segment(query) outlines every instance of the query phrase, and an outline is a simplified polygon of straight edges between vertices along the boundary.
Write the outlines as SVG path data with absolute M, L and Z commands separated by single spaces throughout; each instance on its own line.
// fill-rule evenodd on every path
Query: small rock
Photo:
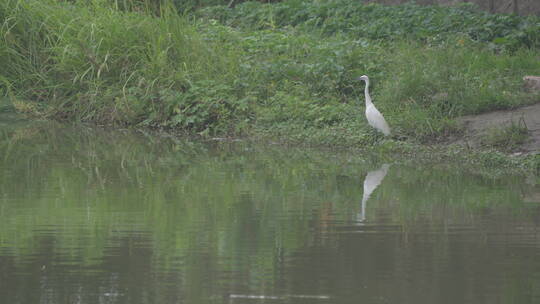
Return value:
M 538 76 L 525 76 L 524 78 L 523 76 L 524 83 L 524 87 L 526 91 L 533 92 L 540 92 L 540 77 Z

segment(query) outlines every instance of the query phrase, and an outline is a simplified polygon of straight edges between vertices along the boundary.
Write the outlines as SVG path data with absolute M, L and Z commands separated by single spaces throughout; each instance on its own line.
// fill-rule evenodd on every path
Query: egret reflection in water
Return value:
M 358 220 L 362 222 L 365 221 L 366 205 L 367 201 L 372 193 L 380 184 L 386 175 L 389 169 L 390 164 L 383 164 L 379 169 L 373 171 L 369 171 L 364 180 L 363 191 L 363 195 L 361 205 L 361 210 L 358 216 Z

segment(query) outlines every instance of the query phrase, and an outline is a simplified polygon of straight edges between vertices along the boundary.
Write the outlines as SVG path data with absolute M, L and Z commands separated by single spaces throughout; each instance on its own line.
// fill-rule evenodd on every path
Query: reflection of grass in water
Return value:
M 186 267 L 197 273 L 201 257 L 190 253 L 205 252 L 205 259 L 217 260 L 224 257 L 234 257 L 240 265 L 252 265 L 246 270 L 255 274 L 275 272 L 275 253 L 293 254 L 315 240 L 322 221 L 347 221 L 357 212 L 362 195 L 362 182 L 367 168 L 364 160 L 345 155 L 341 156 L 295 149 L 260 147 L 247 144 L 207 144 L 156 136 L 134 136 L 128 132 L 87 129 L 83 126 L 72 128 L 31 127 L 0 133 L 0 156 L 10 149 L 10 153 L 0 164 L 5 174 L 0 175 L 0 247 L 18 248 L 20 255 L 35 252 L 37 231 L 48 227 L 56 230 L 57 248 L 80 256 L 86 266 L 99 261 L 112 240 L 138 231 L 149 232 L 152 236 L 155 260 L 166 268 L 180 257 L 187 257 Z M 520 183 L 519 179 L 492 181 L 444 169 L 414 170 L 393 166 L 368 203 L 368 217 L 377 216 L 377 207 L 392 210 L 394 223 L 404 226 L 419 216 L 441 208 L 465 210 L 470 218 L 487 206 L 514 206 L 520 204 L 519 195 L 512 186 Z M 224 270 L 234 269 L 237 265 L 215 263 Z M 494 183 L 504 183 L 494 191 Z M 80 254 L 77 248 L 86 248 Z M 436 223 L 441 218 L 431 218 Z
M 417 168 L 393 166 L 391 170 L 375 193 L 375 199 L 380 208 L 391 211 L 393 221 L 403 226 L 414 226 L 415 221 L 420 219 L 436 225 L 449 219 L 456 223 L 474 223 L 477 219 L 477 215 L 486 209 L 503 210 L 510 208 L 518 210 L 523 207 L 522 191 L 524 186 L 522 177 L 516 176 L 506 176 L 502 178 L 483 178 L 477 175 L 454 171 L 452 167 L 423 167 Z
M 124 230 L 132 223 L 144 223 L 144 229 L 153 230 L 159 243 L 170 243 L 171 233 L 176 234 L 175 249 L 186 248 L 194 244 L 194 239 L 207 239 L 210 244 L 215 240 L 217 231 L 235 231 L 240 234 L 245 230 L 242 226 L 254 226 L 249 229 L 260 236 L 259 244 L 272 244 L 273 235 L 284 228 L 271 220 L 275 213 L 287 208 L 298 211 L 316 209 L 317 194 L 304 193 L 300 204 L 273 204 L 274 192 L 300 187 L 298 177 L 281 176 L 290 165 L 280 164 L 281 169 L 269 175 L 271 164 L 256 168 L 243 163 L 249 162 L 249 155 L 239 155 L 224 144 L 217 153 L 200 144 L 155 138 L 130 137 L 120 133 L 110 136 L 94 137 L 83 129 L 76 132 L 61 131 L 55 133 L 43 129 L 26 133 L 21 129 L 9 134 L 12 152 L 2 164 L 19 173 L 13 178 L 2 178 L 1 189 L 9 197 L 19 197 L 26 191 L 37 194 L 22 201 L 32 211 L 19 218 L 16 207 L 6 209 L 4 224 L 22 231 L 32 231 L 24 219 L 32 218 L 33 226 L 49 226 L 65 219 L 67 230 L 74 226 L 85 227 L 79 233 L 83 235 L 92 231 L 99 231 L 98 239 L 105 240 L 112 230 Z M 241 235 L 225 236 L 228 245 L 232 241 L 243 243 Z M 232 219 L 242 214 L 246 215 L 236 223 L 239 227 L 231 227 Z M 295 174 L 305 176 L 304 169 L 297 165 Z M 34 136 L 32 141 L 21 138 L 20 134 Z M 32 165 L 31 170 L 24 170 L 30 161 Z M 299 237 L 295 242 L 293 237 L 292 243 L 302 244 Z M 71 159 L 67 167 L 65 159 Z M 169 249 L 166 255 L 175 253 Z M 265 230 L 259 225 L 268 225 Z M 59 207 L 58 199 L 63 201 Z M 264 178 L 264 184 L 258 184 Z

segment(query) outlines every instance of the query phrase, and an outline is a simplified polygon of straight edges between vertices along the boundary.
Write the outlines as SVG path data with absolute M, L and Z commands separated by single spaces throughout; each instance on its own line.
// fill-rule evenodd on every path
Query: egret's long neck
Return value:
M 367 79 L 364 81 L 366 82 L 365 91 L 365 95 L 366 107 L 371 104 L 372 104 L 371 98 L 369 94 L 369 80 Z

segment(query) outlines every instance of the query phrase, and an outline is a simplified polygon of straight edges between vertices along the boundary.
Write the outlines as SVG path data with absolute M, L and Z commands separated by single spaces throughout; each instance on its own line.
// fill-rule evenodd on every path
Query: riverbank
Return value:
M 0 89 L 18 111 L 33 116 L 110 125 L 159 129 L 209 138 L 218 137 L 245 137 L 299 144 L 366 149 L 404 153 L 423 149 L 434 154 L 433 146 L 442 147 L 452 139 L 462 137 L 465 131 L 458 123 L 458 117 L 531 104 L 539 100 L 539 94 L 522 91 L 522 75 L 540 75 L 540 18 L 485 14 L 468 5 L 455 7 L 423 7 L 412 5 L 388 7 L 345 0 L 318 2 L 291 0 L 273 4 L 245 2 L 234 7 L 214 6 L 179 15 L 173 6 L 145 10 L 120 8 L 106 1 L 87 3 L 60 3 L 53 1 L 6 1 L 0 3 L 0 14 L 3 18 L 0 62 L 2 66 Z M 354 79 L 363 74 L 371 76 L 373 100 L 392 128 L 392 138 L 384 140 L 368 126 L 363 113 L 363 85 Z M 497 160 L 507 154 L 495 152 Z

